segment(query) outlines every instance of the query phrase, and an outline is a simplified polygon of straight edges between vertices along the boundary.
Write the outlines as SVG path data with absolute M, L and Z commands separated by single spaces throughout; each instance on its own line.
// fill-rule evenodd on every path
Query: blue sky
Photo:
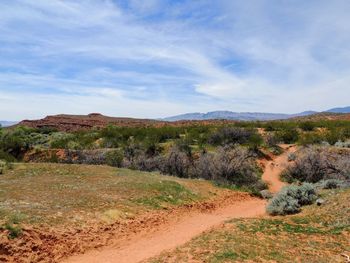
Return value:
M 28 118 L 39 118 L 49 114 L 67 113 L 78 114 L 97 112 L 114 116 L 161 117 L 189 112 L 203 112 L 218 110 L 273 112 L 291 113 L 306 110 L 323 110 L 336 106 L 350 106 L 350 1 L 346 0 L 240 0 L 195 1 L 145 0 L 86 0 L 82 1 L 74 0 L 14 0 L 0 2 L 0 119 L 17 120 Z

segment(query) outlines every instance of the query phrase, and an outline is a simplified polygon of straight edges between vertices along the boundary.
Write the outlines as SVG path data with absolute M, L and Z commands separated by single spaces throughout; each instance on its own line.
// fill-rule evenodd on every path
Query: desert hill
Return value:
M 122 127 L 151 127 L 174 126 L 200 125 L 221 124 L 233 123 L 235 121 L 229 120 L 214 120 L 192 121 L 183 120 L 181 121 L 170 122 L 158 120 L 147 119 L 143 119 L 120 117 L 113 117 L 105 116 L 101 114 L 97 113 L 92 113 L 87 115 L 69 115 L 63 114 L 51 116 L 48 116 L 42 119 L 36 120 L 24 120 L 17 124 L 19 126 L 25 126 L 34 128 L 38 128 L 47 127 L 56 129 L 60 131 L 69 131 L 88 130 L 94 128 L 102 128 L 107 126 L 110 124 Z

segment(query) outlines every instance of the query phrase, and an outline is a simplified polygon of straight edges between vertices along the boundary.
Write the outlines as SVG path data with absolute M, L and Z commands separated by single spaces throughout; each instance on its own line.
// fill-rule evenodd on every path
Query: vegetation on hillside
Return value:
M 269 122 L 240 122 L 223 125 L 214 124 L 210 125 L 147 127 L 121 127 L 110 125 L 104 128 L 73 132 L 59 132 L 52 128 L 45 127 L 39 128 L 18 127 L 0 130 L 0 158 L 9 162 L 16 160 L 47 162 L 55 162 L 85 164 L 106 164 L 114 166 L 146 171 L 155 171 L 184 178 L 203 178 L 248 189 L 254 192 L 262 190 L 265 186 L 260 179 L 260 171 L 256 164 L 255 160 L 264 154 L 266 150 L 276 154 L 280 153 L 279 143 L 297 143 L 304 146 L 313 145 L 334 145 L 338 147 L 346 147 L 350 136 L 350 122 L 344 121 L 273 121 Z M 296 165 L 303 162 L 298 159 Z

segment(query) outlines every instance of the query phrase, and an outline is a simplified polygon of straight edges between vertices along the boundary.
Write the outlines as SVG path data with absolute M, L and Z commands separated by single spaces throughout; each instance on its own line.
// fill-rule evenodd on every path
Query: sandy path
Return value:
M 189 241 L 194 237 L 211 228 L 218 225 L 231 218 L 250 217 L 258 216 L 265 213 L 265 201 L 255 198 L 251 198 L 250 200 L 238 202 L 209 213 L 194 213 L 184 217 L 168 225 L 163 226 L 155 232 L 146 234 L 139 237 L 134 237 L 127 241 L 122 246 L 105 248 L 101 250 L 96 250 L 90 251 L 85 254 L 72 257 L 63 262 L 72 263 L 76 263 L 80 262 L 89 263 L 95 262 L 116 263 L 126 263 L 139 262 L 160 254 L 163 251 L 175 248 Z
M 138 234 L 134 235 L 127 240 L 123 240 L 122 245 L 106 247 L 99 249 L 88 251 L 86 254 L 70 257 L 63 262 L 67 263 L 97 263 L 101 262 L 108 263 L 131 263 L 143 261 L 160 254 L 161 252 L 173 249 L 188 242 L 194 237 L 212 228 L 221 224 L 229 219 L 235 218 L 252 217 L 264 215 L 266 202 L 267 201 L 255 198 L 248 198 L 250 199 L 235 202 L 223 208 L 220 208 L 212 212 L 192 212 L 157 228 L 157 229 L 151 232 Z M 271 192 L 278 192 L 285 184 L 279 180 L 280 173 L 288 162 L 288 154 L 296 151 L 296 147 L 288 145 L 281 145 L 285 152 L 271 161 L 267 162 L 265 170 L 262 179 L 269 183 L 269 188 Z
M 295 145 L 279 145 L 286 151 L 280 155 L 275 158 L 271 161 L 267 162 L 266 165 L 264 172 L 262 176 L 262 179 L 269 184 L 269 190 L 273 193 L 280 191 L 280 189 L 286 184 L 280 180 L 280 175 L 281 173 L 285 168 L 288 163 L 288 154 L 293 153 L 297 150 Z

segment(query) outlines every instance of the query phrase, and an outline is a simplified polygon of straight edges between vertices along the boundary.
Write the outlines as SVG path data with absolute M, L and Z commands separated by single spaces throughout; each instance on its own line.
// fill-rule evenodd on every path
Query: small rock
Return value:
M 321 198 L 320 198 L 316 200 L 316 204 L 319 206 L 322 206 L 320 205 L 324 204 L 325 200 Z

